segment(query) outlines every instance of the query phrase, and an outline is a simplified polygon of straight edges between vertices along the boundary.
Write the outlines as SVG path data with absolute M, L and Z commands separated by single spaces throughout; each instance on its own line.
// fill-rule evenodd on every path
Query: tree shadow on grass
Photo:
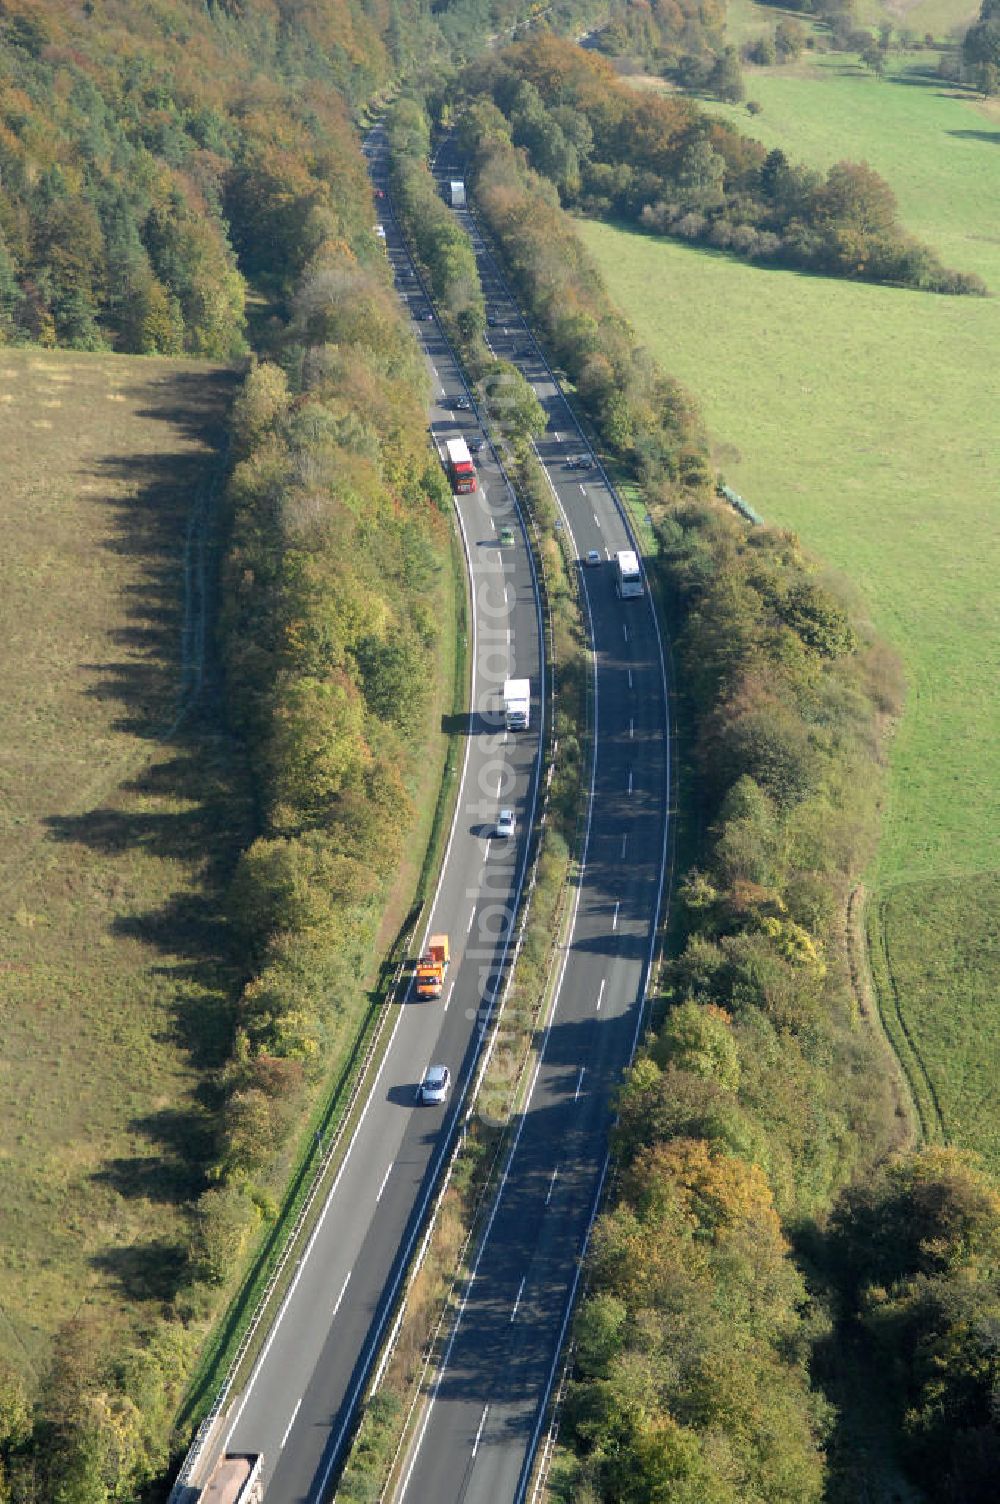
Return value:
M 127 903 L 110 921 L 110 933 L 159 953 L 163 963 L 145 969 L 159 1022 L 150 1044 L 173 1046 L 201 1078 L 182 1100 L 134 1119 L 127 1127 L 149 1147 L 147 1153 L 109 1158 L 93 1177 L 128 1199 L 183 1205 L 200 1194 L 214 1149 L 211 1116 L 216 1090 L 214 1076 L 231 1048 L 235 996 L 246 966 L 225 920 L 224 896 L 235 860 L 253 832 L 253 809 L 243 749 L 228 732 L 222 713 L 221 677 L 214 644 L 217 562 L 221 543 L 217 515 L 227 412 L 235 376 L 181 371 L 148 386 L 152 399 L 142 416 L 164 421 L 165 443 L 157 453 L 104 459 L 88 477 L 125 483 L 125 492 L 104 501 L 110 526 L 103 546 L 138 562 L 137 577 L 123 589 L 125 624 L 115 638 L 123 651 L 116 661 L 80 666 L 91 678 L 90 693 L 122 707 L 116 726 L 135 738 L 132 764 L 115 785 L 112 773 L 95 806 L 78 813 L 54 813 L 45 821 L 52 841 L 86 848 L 114 865 L 121 859 Z M 185 1275 L 185 1251 L 167 1239 L 127 1248 L 111 1247 L 96 1254 L 92 1263 L 115 1280 L 129 1299 L 170 1298 Z M 138 852 L 165 864 L 156 881 L 156 901 L 135 901 L 130 857 Z M 184 886 L 172 884 L 171 864 L 184 870 Z M 164 899 L 163 871 L 174 890 Z M 149 1084 L 139 1079 L 130 1084 L 139 1092 Z
M 153 1301 L 171 1302 L 184 1284 L 188 1274 L 188 1255 L 184 1245 L 165 1239 L 155 1239 L 146 1243 L 108 1249 L 90 1258 L 91 1266 L 112 1278 L 129 1301 L 139 1303 Z
M 157 1145 L 161 1152 L 154 1156 L 122 1156 L 109 1160 L 93 1177 L 94 1181 L 108 1186 L 127 1200 L 144 1200 L 179 1205 L 192 1201 L 206 1188 L 203 1167 L 212 1155 L 214 1143 L 211 1120 L 204 1111 L 167 1108 L 134 1120 L 128 1125 L 131 1131 Z
M 1000 146 L 1000 131 L 993 131 L 970 129 L 956 129 L 945 132 L 950 136 L 961 139 L 979 140 L 989 144 Z
M 210 637 L 218 539 L 214 510 L 226 440 L 226 417 L 234 389 L 235 373 L 179 373 L 158 382 L 152 395 L 163 399 L 139 410 L 138 417 L 167 424 L 173 445 L 139 454 L 111 455 L 100 458 L 85 478 L 92 489 L 114 486 L 114 494 L 105 500 L 109 525 L 103 548 L 139 564 L 141 578 L 121 588 L 126 623 L 111 638 L 124 651 L 120 659 L 81 665 L 93 677 L 87 692 L 96 698 L 117 701 L 124 710 L 115 727 L 137 737 L 157 740 L 174 727 L 180 714 L 191 705 L 214 673 Z

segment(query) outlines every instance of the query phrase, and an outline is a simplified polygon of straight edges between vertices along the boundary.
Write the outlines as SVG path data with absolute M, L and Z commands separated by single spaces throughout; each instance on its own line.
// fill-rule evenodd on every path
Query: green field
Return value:
M 1000 1115 L 997 1111 L 997 1082 L 1000 1077 L 1000 1031 L 996 1027 L 996 980 L 1000 973 L 1000 875 L 994 873 L 941 882 L 911 883 L 888 889 L 877 901 L 873 955 L 886 1025 L 909 1076 L 929 1136 L 980 1151 L 994 1172 L 1000 1174 Z
M 889 5 L 876 0 L 857 0 L 853 12 L 859 26 L 876 26 L 882 22 L 889 22 L 897 32 L 907 30 L 920 40 L 928 33 L 937 39 L 945 39 L 958 29 L 967 27 L 978 15 L 979 0 L 890 0 Z M 729 0 L 727 7 L 727 36 L 738 45 L 746 38 L 773 30 L 774 24 L 781 14 L 793 17 L 808 26 L 810 17 L 802 12 L 784 11 L 775 7 L 757 5 L 751 0 Z
M 1000 374 L 994 355 L 1000 337 L 1000 302 L 945 298 L 758 269 L 693 249 L 590 223 L 583 230 L 615 293 L 662 363 L 698 394 L 717 442 L 717 460 L 728 479 L 766 518 L 794 527 L 821 558 L 844 572 L 860 587 L 879 626 L 903 655 L 909 683 L 909 708 L 894 744 L 891 796 L 878 870 L 894 877 L 977 870 L 997 865 L 1000 834 L 1000 747 L 991 671 L 1000 655 L 1000 613 L 995 586 L 1000 570 L 1000 533 L 995 512 Z
M 0 1353 L 33 1380 L 43 1372 L 54 1328 L 85 1309 L 111 1328 L 168 1299 L 183 1268 L 187 1198 L 198 1192 L 210 1142 L 203 1094 L 228 1042 L 234 976 L 219 918 L 219 895 L 237 839 L 245 838 L 249 811 L 233 749 L 206 712 L 217 693 L 195 698 L 199 677 L 213 672 L 199 632 L 183 632 L 185 587 L 200 571 L 190 521 L 207 494 L 233 378 L 223 370 L 183 361 L 0 350 L 0 446 L 5 468 L 0 503 L 5 542 L 0 561 L 0 957 L 0 1199 L 5 1213 L 0 1257 Z
M 750 266 L 716 254 L 597 223 L 580 227 L 613 292 L 662 364 L 697 394 L 711 430 L 717 467 L 766 519 L 794 528 L 819 558 L 853 580 L 878 627 L 904 659 L 908 704 L 892 748 L 890 794 L 873 884 L 885 923 L 897 995 L 917 1053 L 938 1095 L 945 1132 L 959 1143 L 977 1144 L 999 1165 L 996 1114 L 988 1092 L 1000 1061 L 1000 1022 L 995 1004 L 1000 972 L 978 875 L 1000 868 L 1000 730 L 995 683 L 1000 651 L 1000 503 L 996 481 L 1000 465 L 1000 296 L 985 301 L 939 297 Z M 844 157 L 868 159 L 893 184 L 907 228 L 933 245 L 947 263 L 981 274 L 1000 295 L 1000 194 L 983 191 L 997 179 L 1000 110 L 932 83 L 876 82 L 843 58 L 823 57 L 801 70 L 748 70 L 748 93 L 764 102 L 764 115 L 722 111 L 764 141 L 821 167 Z
M 978 274 L 1000 295 L 1000 194 L 984 191 L 986 183 L 997 183 L 1000 140 L 1000 99 L 986 102 L 966 92 L 953 90 L 932 75 L 938 56 L 931 51 L 890 56 L 890 70 L 881 82 L 849 56 L 833 53 L 807 57 L 796 67 L 745 70 L 747 95 L 763 104 L 763 114 L 751 117 L 744 108 L 712 104 L 711 109 L 769 147 L 780 146 L 790 158 L 824 169 L 837 160 L 866 160 L 893 186 L 905 227 L 932 246 L 947 265 Z

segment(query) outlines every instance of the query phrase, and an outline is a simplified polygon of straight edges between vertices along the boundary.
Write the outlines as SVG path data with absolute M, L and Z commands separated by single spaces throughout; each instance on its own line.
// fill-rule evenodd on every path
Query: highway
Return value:
M 456 815 L 424 933 L 447 931 L 453 953 L 440 1002 L 418 1001 L 410 995 L 397 1005 L 385 1059 L 335 1184 L 265 1347 L 244 1392 L 234 1397 L 220 1439 L 220 1450 L 263 1453 L 267 1504 L 304 1504 L 327 1497 L 350 1433 L 353 1416 L 445 1159 L 482 1037 L 482 1022 L 499 986 L 520 892 L 538 783 L 544 696 L 541 613 L 533 567 L 516 508 L 495 460 L 486 452 L 479 459 L 480 490 L 455 500 L 471 581 L 471 708 L 461 727 L 465 741 Z M 474 415 L 456 405 L 467 394 L 459 371 L 425 299 L 386 200 L 378 200 L 398 292 L 411 308 L 429 365 L 435 398 L 429 421 L 440 452 L 447 437 L 479 432 Z M 499 712 L 502 681 L 512 675 L 531 679 L 532 715 L 530 731 L 507 734 Z M 452 1073 L 453 1089 L 445 1106 L 417 1105 L 417 1086 L 430 1063 L 444 1063 Z M 377 190 L 385 186 L 382 136 L 375 132 L 365 144 Z M 514 840 L 495 840 L 493 827 L 500 805 L 514 808 L 518 823 Z M 500 546 L 499 533 L 512 527 L 514 544 Z
M 513 361 L 530 381 L 548 416 L 548 430 L 537 445 L 577 558 L 594 651 L 595 742 L 583 868 L 575 895 L 575 911 L 550 1023 L 497 1202 L 394 1496 L 408 1504 L 502 1504 L 523 1499 L 579 1277 L 580 1263 L 605 1177 L 613 1092 L 635 1047 L 664 881 L 669 774 L 668 704 L 662 649 L 650 597 L 622 601 L 614 590 L 612 558 L 631 543 L 614 497 L 600 469 L 566 464 L 591 452 L 468 211 L 458 211 L 475 244 L 490 318 L 489 339 L 497 354 Z M 447 141 L 434 168 L 443 192 L 461 169 Z M 592 549 L 598 563 L 583 564 Z

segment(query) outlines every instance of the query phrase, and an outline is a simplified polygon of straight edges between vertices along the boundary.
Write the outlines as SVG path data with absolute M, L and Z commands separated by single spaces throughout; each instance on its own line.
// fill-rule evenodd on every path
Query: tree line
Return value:
M 491 103 L 497 111 L 488 134 L 510 141 L 557 190 L 559 204 L 599 217 L 630 221 L 651 231 L 720 249 L 745 259 L 944 293 L 984 295 L 987 290 L 978 276 L 944 268 L 932 250 L 904 232 L 892 188 L 866 163 L 837 162 L 824 174 L 790 161 L 780 149 L 770 151 L 705 112 L 690 98 L 638 93 L 620 82 L 608 60 L 554 37 L 520 44 L 466 70 L 461 81 L 465 95 L 473 104 Z
M 671 624 L 689 789 L 685 800 L 692 859 L 678 887 L 671 951 L 649 1036 L 620 1092 L 613 1201 L 596 1227 L 552 1487 L 557 1497 L 634 1503 L 857 1500 L 867 1483 L 842 1415 L 852 1360 L 885 1374 L 890 1444 L 931 1500 L 985 1502 L 994 1486 L 1000 1439 L 992 1398 L 1000 1200 L 975 1158 L 950 1150 L 903 1151 L 894 1092 L 877 1045 L 858 1018 L 845 949 L 845 899 L 873 853 L 883 792 L 886 738 L 903 705 L 899 666 L 844 588 L 828 578 L 789 532 L 747 525 L 712 495 L 702 430 L 691 398 L 657 371 L 658 388 L 631 375 L 650 364 L 608 297 L 548 182 L 529 168 L 495 102 L 476 95 L 459 126 L 472 157 L 477 202 L 533 315 L 610 455 L 642 482 L 658 545 L 647 563 Z
M 996 95 L 1000 90 L 1000 3 L 996 0 L 982 0 L 978 19 L 965 34 L 962 46 L 962 59 L 966 79 L 986 97 Z
M 277 299 L 287 298 L 317 245 L 307 238 L 321 208 L 337 223 L 343 202 L 354 202 L 362 169 L 349 112 L 388 84 L 402 68 L 447 67 L 456 31 L 464 34 L 463 58 L 528 9 L 522 0 L 451 0 L 429 12 L 417 7 L 374 8 L 333 0 L 321 6 L 278 5 L 274 0 L 175 0 L 153 7 L 103 0 L 74 9 L 52 0 L 6 0 L 0 12 L 0 341 L 228 360 L 247 351 L 246 294 L 248 281 Z M 371 226 L 366 218 L 344 228 L 354 249 Z

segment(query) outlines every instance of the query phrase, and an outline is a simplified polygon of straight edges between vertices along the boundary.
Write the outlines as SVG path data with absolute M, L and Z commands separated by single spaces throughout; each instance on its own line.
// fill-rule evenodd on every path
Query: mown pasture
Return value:
M 3 1207 L 0 1261 L 0 1352 L 34 1381 L 44 1368 L 51 1333 L 60 1322 L 86 1311 L 111 1326 L 170 1295 L 183 1267 L 186 1199 L 197 1191 L 207 1150 L 204 1090 L 228 1040 L 234 970 L 220 914 L 220 894 L 236 844 L 245 837 L 250 814 L 238 754 L 218 725 L 218 692 L 197 606 L 210 569 L 212 482 L 233 378 L 224 369 L 177 361 L 5 349 L 0 352 L 0 445 L 5 471 L 0 503 L 5 543 L 0 559 L 0 831 L 0 1073 L 0 1203 Z
M 706 105 L 769 148 L 780 147 L 789 158 L 823 169 L 840 160 L 867 161 L 888 181 L 897 197 L 902 222 L 909 231 L 932 246 L 945 264 L 982 276 L 994 292 L 1000 293 L 1000 242 L 997 197 L 984 189 L 997 178 L 1000 147 L 1000 100 L 986 100 L 942 82 L 935 74 L 938 52 L 889 53 L 887 75 L 880 81 L 849 54 L 806 52 L 795 66 L 745 69 L 746 95 L 762 104 L 762 113 L 751 116 L 744 106 Z
M 821 559 L 854 581 L 879 628 L 903 656 L 909 703 L 892 748 L 890 796 L 873 887 L 893 895 L 888 909 L 900 1004 L 929 1075 L 951 1104 L 942 1108 L 949 1136 L 991 1152 L 993 1109 L 974 1087 L 948 1090 L 963 1074 L 953 1039 L 920 1001 L 929 922 L 944 955 L 961 940 L 977 958 L 984 985 L 970 990 L 968 966 L 935 973 L 936 996 L 964 1039 L 982 1035 L 986 1061 L 1000 1032 L 995 952 L 987 944 L 988 911 L 977 899 L 980 874 L 1000 867 L 1000 756 L 993 668 L 1000 656 L 1000 529 L 997 514 L 1000 300 L 944 298 L 745 265 L 727 257 L 605 225 L 585 223 L 580 228 L 616 297 L 662 363 L 698 396 L 713 434 L 717 467 L 765 518 L 794 528 Z M 982 192 L 995 173 L 1000 121 L 977 100 L 928 83 L 880 83 L 859 73 L 848 59 L 823 58 L 811 66 L 813 76 L 777 69 L 752 72 L 748 92 L 765 103 L 763 116 L 736 111 L 741 127 L 819 167 L 842 158 L 866 158 L 887 177 L 899 197 L 904 223 L 954 265 L 979 272 L 1000 294 L 1000 198 Z M 940 916 L 917 924 L 902 894 L 909 881 Z

